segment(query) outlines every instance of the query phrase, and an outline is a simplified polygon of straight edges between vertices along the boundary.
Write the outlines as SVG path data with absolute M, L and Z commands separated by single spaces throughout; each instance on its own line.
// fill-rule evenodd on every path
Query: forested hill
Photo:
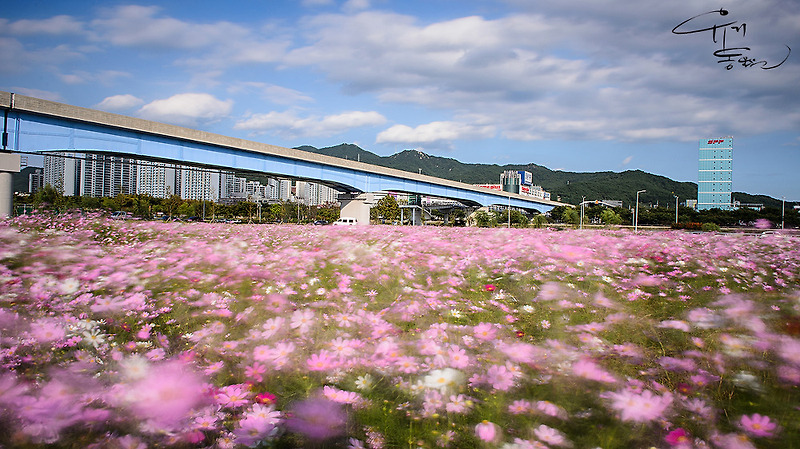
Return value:
M 583 173 L 552 170 L 533 163 L 523 165 L 513 164 L 504 165 L 490 164 L 465 164 L 454 159 L 428 155 L 417 150 L 408 150 L 386 157 L 380 156 L 352 144 L 342 144 L 333 147 L 321 148 L 302 146 L 296 149 L 417 173 L 458 181 L 471 184 L 496 184 L 500 182 L 500 174 L 506 170 L 524 170 L 532 173 L 534 183 L 541 186 L 552 195 L 552 199 L 572 204 L 578 204 L 584 196 L 589 200 L 622 200 L 625 206 L 635 203 L 636 190 L 648 190 L 639 196 L 642 204 L 674 205 L 676 194 L 682 204 L 687 199 L 697 199 L 697 184 L 692 182 L 678 182 L 662 176 L 650 174 L 640 170 L 592 172 Z M 734 199 L 743 203 L 760 203 L 770 207 L 780 207 L 780 200 L 761 195 L 751 195 L 736 191 Z

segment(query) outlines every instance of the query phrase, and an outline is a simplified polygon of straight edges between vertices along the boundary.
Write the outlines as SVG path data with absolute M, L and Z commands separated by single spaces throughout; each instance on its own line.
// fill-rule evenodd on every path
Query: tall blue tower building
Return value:
M 699 142 L 699 162 L 697 210 L 703 210 L 715 208 L 726 210 L 732 210 L 732 172 L 733 138 L 727 137 L 719 139 L 704 139 Z

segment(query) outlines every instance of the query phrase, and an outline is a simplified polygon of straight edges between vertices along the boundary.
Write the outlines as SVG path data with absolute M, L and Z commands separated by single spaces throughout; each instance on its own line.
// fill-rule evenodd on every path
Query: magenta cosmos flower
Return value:
M 678 428 L 670 432 L 666 435 L 665 440 L 670 446 L 685 447 L 683 446 L 691 445 L 691 439 L 690 435 L 686 430 L 682 428 Z

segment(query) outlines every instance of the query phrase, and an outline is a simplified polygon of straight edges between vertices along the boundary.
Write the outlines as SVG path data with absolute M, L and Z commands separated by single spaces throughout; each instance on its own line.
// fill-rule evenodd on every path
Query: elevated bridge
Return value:
M 62 151 L 113 154 L 137 159 L 248 173 L 268 174 L 277 177 L 312 181 L 332 187 L 347 194 L 345 202 L 358 202 L 361 194 L 382 191 L 409 193 L 452 199 L 469 206 L 505 205 L 510 207 L 546 212 L 562 203 L 507 192 L 497 191 L 449 180 L 257 142 L 55 102 L 7 92 L 0 92 L 0 107 L 3 113 L 2 153 L 0 157 L 0 215 L 9 215 L 11 208 L 11 172 L 19 170 L 19 154 L 24 153 L 45 154 L 50 151 Z

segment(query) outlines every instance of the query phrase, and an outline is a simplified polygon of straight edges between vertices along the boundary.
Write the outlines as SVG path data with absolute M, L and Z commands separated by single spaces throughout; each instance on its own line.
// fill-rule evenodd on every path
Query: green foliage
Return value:
M 474 214 L 475 223 L 479 227 L 491 227 L 495 225 L 493 217 L 489 215 L 486 211 L 480 210 Z
M 720 226 L 714 223 L 703 223 L 701 227 L 701 230 L 705 232 L 713 232 L 721 230 Z
M 378 203 L 370 209 L 370 216 L 371 220 L 390 222 L 390 223 L 400 218 L 400 208 L 395 198 L 391 195 L 386 195 L 378 201 Z
M 564 223 L 575 225 L 579 224 L 580 219 L 580 215 L 575 208 L 565 208 L 562 213 L 561 217 L 561 221 Z
M 496 214 L 495 222 L 500 225 L 507 225 L 510 217 L 511 226 L 516 227 L 527 227 L 529 222 L 528 218 L 521 212 L 517 210 L 511 210 L 510 213 L 507 209 Z
M 547 224 L 548 220 L 546 216 L 542 214 L 536 214 L 531 220 L 531 225 L 535 228 L 541 228 L 545 226 Z
M 601 212 L 600 219 L 603 224 L 610 225 L 618 225 L 622 224 L 622 218 L 616 212 L 611 209 L 605 209 Z
M 33 195 L 32 200 L 33 204 L 38 208 L 53 209 L 63 209 L 66 205 L 67 199 L 60 190 L 49 184 L 37 192 L 37 193 Z
M 338 204 L 334 203 L 328 203 L 318 207 L 317 214 L 317 219 L 325 220 L 332 223 L 333 222 L 340 218 L 340 208 Z

